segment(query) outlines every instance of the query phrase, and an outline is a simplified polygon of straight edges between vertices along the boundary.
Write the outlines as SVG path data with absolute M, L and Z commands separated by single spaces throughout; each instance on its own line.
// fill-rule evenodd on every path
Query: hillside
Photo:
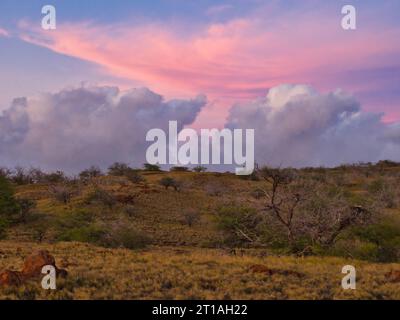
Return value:
M 64 299 L 287 299 L 400 299 L 399 283 L 387 276 L 392 271 L 400 270 L 399 249 L 400 238 L 399 189 L 391 187 L 400 180 L 400 167 L 370 167 L 367 172 L 362 166 L 331 169 L 303 169 L 300 174 L 308 180 L 328 182 L 341 190 L 343 198 L 337 203 L 328 198 L 330 205 L 341 205 L 344 199 L 355 208 L 371 208 L 378 212 L 378 217 L 365 224 L 349 226 L 329 246 L 313 237 L 311 243 L 303 239 L 313 231 L 301 231 L 293 244 L 287 242 L 285 230 L 272 216 L 261 213 L 267 201 L 256 193 L 257 189 L 272 190 L 271 184 L 266 180 L 255 177 L 244 179 L 229 173 L 215 173 L 136 171 L 133 177 L 129 174 L 117 176 L 109 175 L 59 181 L 13 184 L 16 199 L 29 200 L 31 204 L 23 218 L 17 218 L 4 229 L 3 239 L 0 243 L 0 269 L 19 270 L 25 256 L 38 249 L 47 249 L 55 257 L 58 264 L 69 271 L 68 278 L 58 280 L 58 289 L 51 293 L 43 291 L 38 282 L 31 281 L 22 287 L 0 287 L 0 297 L 15 299 L 45 298 Z M 340 285 L 343 275 L 340 271 L 344 265 L 354 265 L 357 269 L 357 290 L 343 290 Z M 314 194 L 315 198 L 324 193 L 318 189 Z

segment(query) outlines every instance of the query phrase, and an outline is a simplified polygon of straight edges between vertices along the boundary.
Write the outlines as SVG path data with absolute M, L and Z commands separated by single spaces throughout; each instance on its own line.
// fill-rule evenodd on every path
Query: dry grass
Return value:
M 154 246 L 141 250 L 107 249 L 83 243 L 34 243 L 33 231 L 26 224 L 10 228 L 7 241 L 0 242 L 0 269 L 20 270 L 25 256 L 37 249 L 47 249 L 54 255 L 59 266 L 68 270 L 69 278 L 58 280 L 58 289 L 52 293 L 41 289 L 39 280 L 18 288 L 0 288 L 0 299 L 400 299 L 400 283 L 388 283 L 384 274 L 392 270 L 400 270 L 400 264 L 376 264 L 348 259 L 328 257 L 313 257 L 301 258 L 285 256 L 273 256 L 260 249 L 242 249 L 240 255 L 234 256 L 226 250 L 209 248 L 220 244 L 221 233 L 216 229 L 213 217 L 219 205 L 234 202 L 256 207 L 256 201 L 248 195 L 258 186 L 260 182 L 239 179 L 232 174 L 196 173 L 166 173 L 152 172 L 145 175 L 146 183 L 133 184 L 123 177 L 98 177 L 96 184 L 103 189 L 116 194 L 136 194 L 133 216 L 127 216 L 121 203 L 110 209 L 85 203 L 85 198 L 94 186 L 83 186 L 67 205 L 53 199 L 44 185 L 29 185 L 17 187 L 17 197 L 34 199 L 37 203 L 36 211 L 43 217 L 61 217 L 84 207 L 106 224 L 123 217 L 137 229 L 151 236 Z M 346 290 L 341 289 L 342 267 L 348 264 L 357 267 L 357 290 Z M 166 190 L 158 184 L 159 179 L 168 175 L 184 183 L 181 192 Z M 271 275 L 263 273 L 253 273 L 249 268 L 255 265 L 262 265 L 281 272 Z M 185 221 L 185 214 L 194 208 L 200 217 L 190 228 Z M 223 194 L 216 196 L 207 195 L 206 186 L 210 183 L 222 186 Z M 364 179 L 347 186 L 353 194 L 363 194 Z M 387 210 L 392 216 L 399 217 L 399 208 Z M 291 274 L 284 271 L 293 271 L 298 273 Z M 55 239 L 43 239 L 50 242 Z
M 0 299 L 400 299 L 399 283 L 389 283 L 383 275 L 391 270 L 400 270 L 400 264 L 375 264 L 338 258 L 321 258 L 311 257 L 307 258 L 263 256 L 266 252 L 255 250 L 243 250 L 241 256 L 233 256 L 224 250 L 183 247 L 153 247 L 145 250 L 135 251 L 120 249 L 106 249 L 79 243 L 60 243 L 52 245 L 40 245 L 28 243 L 0 242 L 0 268 L 20 269 L 25 256 L 37 249 L 48 249 L 56 258 L 58 264 L 69 271 L 68 279 L 58 281 L 58 290 L 51 292 L 41 289 L 39 280 L 20 288 L 0 288 Z M 357 269 L 357 290 L 345 290 L 341 289 L 342 265 L 353 264 Z M 260 264 L 283 272 L 272 275 L 250 272 L 250 266 Z M 285 275 L 285 271 L 295 271 L 300 274 L 291 274 Z

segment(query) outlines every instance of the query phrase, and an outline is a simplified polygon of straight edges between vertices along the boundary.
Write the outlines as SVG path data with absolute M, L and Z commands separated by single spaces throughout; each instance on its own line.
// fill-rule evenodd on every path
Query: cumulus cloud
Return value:
M 332 166 L 344 163 L 363 161 L 376 161 L 386 158 L 400 161 L 400 125 L 385 125 L 381 120 L 382 114 L 367 113 L 362 111 L 359 102 L 353 97 L 340 90 L 326 93 L 321 93 L 309 86 L 284 84 L 271 88 L 266 97 L 252 102 L 232 107 L 230 111 L 226 126 L 230 128 L 255 128 L 255 146 L 256 160 L 261 163 L 267 163 L 271 165 L 294 166 Z
M 31 165 L 53 170 L 60 168 L 69 172 L 74 172 L 94 164 L 105 167 L 116 161 L 128 162 L 136 166 L 145 162 L 146 149 L 151 144 L 144 139 L 148 130 L 158 127 L 168 132 L 168 120 L 178 121 L 178 130 L 191 125 L 207 104 L 206 97 L 200 95 L 190 100 L 167 100 L 146 88 L 121 91 L 116 87 L 84 87 L 72 88 L 28 98 L 16 98 L 0 116 L 0 165 Z M 271 88 L 265 97 L 242 104 L 235 105 L 230 109 L 225 128 L 255 129 L 255 159 L 260 164 L 291 166 L 332 166 L 344 163 L 363 161 L 377 161 L 383 159 L 400 160 L 400 123 L 386 124 L 381 121 L 382 114 L 369 113 L 362 111 L 360 104 L 354 97 L 340 90 L 322 93 L 310 86 L 285 84 Z M 211 168 L 217 170 L 226 170 L 225 166 Z M 205 123 L 202 128 L 207 128 Z
M 191 124 L 206 103 L 206 98 L 200 95 L 191 100 L 175 100 L 165 101 L 163 97 L 145 88 L 121 92 L 117 87 L 83 87 L 63 90 L 53 94 L 45 94 L 32 98 L 19 98 L 14 100 L 9 108 L 0 115 L 0 165 L 30 165 L 39 166 L 45 169 L 54 169 L 61 168 L 68 171 L 76 171 L 94 163 L 104 167 L 116 161 L 123 161 L 138 165 L 145 163 L 145 151 L 148 145 L 145 139 L 147 131 L 152 128 L 161 128 L 166 130 L 168 126 L 168 120 L 177 120 L 180 129 L 185 125 Z

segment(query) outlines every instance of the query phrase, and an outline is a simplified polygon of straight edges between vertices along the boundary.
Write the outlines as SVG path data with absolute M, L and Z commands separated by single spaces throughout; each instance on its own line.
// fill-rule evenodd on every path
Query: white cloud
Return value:
M 226 126 L 232 128 L 255 128 L 255 145 L 256 161 L 263 164 L 290 166 L 331 166 L 345 163 L 363 161 L 377 161 L 387 157 L 396 160 L 400 160 L 400 153 L 399 146 L 395 144 L 400 142 L 400 130 L 396 127 L 390 127 L 381 122 L 381 115 L 363 112 L 357 100 L 353 97 L 340 90 L 327 93 L 320 93 L 310 86 L 302 85 L 289 85 L 285 84 L 270 89 L 266 97 L 243 105 L 236 105 L 230 111 Z
M 93 164 L 100 165 L 104 167 L 116 161 L 122 161 L 140 165 L 145 161 L 145 151 L 148 144 L 145 140 L 146 132 L 152 128 L 167 128 L 169 120 L 176 120 L 181 128 L 192 123 L 201 109 L 206 103 L 205 96 L 199 96 L 191 100 L 178 100 L 164 101 L 161 96 L 147 89 L 136 89 L 121 93 L 117 87 L 82 87 L 80 88 L 68 89 L 52 94 L 44 94 L 34 98 L 22 98 L 14 100 L 10 108 L 5 111 L 0 117 L 0 164 L 7 165 L 33 165 L 48 169 L 62 168 L 68 171 L 75 171 Z
M 145 88 L 121 92 L 117 87 L 80 87 L 28 98 L 17 98 L 0 116 L 0 165 L 33 165 L 48 169 L 63 169 L 69 172 L 75 172 L 92 164 L 105 167 L 116 161 L 128 162 L 134 165 L 141 165 L 145 160 L 146 149 L 150 145 L 145 140 L 146 132 L 153 128 L 167 129 L 169 120 L 178 120 L 179 130 L 195 121 L 198 114 L 207 102 L 203 95 L 190 100 L 175 100 L 165 101 L 163 97 Z M 308 85 L 281 85 L 270 89 L 266 97 L 240 105 L 236 105 L 231 108 L 225 127 L 233 129 L 255 129 L 255 149 L 256 161 L 261 164 L 289 166 L 330 166 L 357 161 L 377 161 L 383 159 L 400 160 L 400 124 L 387 125 L 381 122 L 381 115 L 363 112 L 357 99 L 339 90 L 322 94 Z M 226 170 L 225 167 L 214 167 L 215 170 Z M 203 123 L 201 128 L 207 128 L 207 124 Z

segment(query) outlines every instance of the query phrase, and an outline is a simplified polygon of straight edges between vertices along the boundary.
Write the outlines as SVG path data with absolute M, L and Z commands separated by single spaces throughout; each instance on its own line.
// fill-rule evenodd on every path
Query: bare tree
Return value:
M 318 185 L 313 192 L 313 196 L 306 202 L 302 208 L 302 213 L 298 223 L 298 230 L 299 234 L 305 235 L 311 240 L 312 244 L 318 244 L 324 246 L 330 246 L 335 243 L 341 233 L 350 227 L 369 223 L 373 220 L 375 210 L 370 206 L 368 207 L 360 205 L 350 205 L 344 194 L 343 190 L 336 186 L 331 186 Z
M 258 171 L 259 175 L 270 184 L 269 188 L 256 190 L 258 195 L 262 194 L 266 200 L 264 208 L 265 211 L 272 214 L 286 230 L 288 242 L 291 246 L 301 237 L 311 240 L 311 244 L 318 244 L 324 246 L 330 246 L 337 240 L 340 234 L 351 226 L 366 224 L 372 221 L 375 210 L 372 205 L 367 206 L 363 205 L 354 205 L 349 202 L 345 195 L 343 188 L 335 184 L 308 178 L 300 174 L 297 170 L 291 169 L 284 169 L 264 167 Z
M 268 213 L 272 213 L 285 228 L 287 232 L 288 243 L 293 244 L 294 238 L 294 218 L 298 213 L 299 204 L 307 199 L 310 190 L 306 187 L 303 180 L 299 178 L 299 177 L 295 169 L 286 169 L 263 167 L 257 172 L 260 177 L 270 183 L 270 189 L 258 189 L 257 192 L 265 195 L 267 202 L 264 209 Z
M 75 192 L 74 191 L 72 187 L 67 185 L 68 184 L 62 184 L 58 185 L 50 185 L 49 187 L 49 191 L 50 193 L 56 200 L 65 204 L 69 203 L 71 199 Z

